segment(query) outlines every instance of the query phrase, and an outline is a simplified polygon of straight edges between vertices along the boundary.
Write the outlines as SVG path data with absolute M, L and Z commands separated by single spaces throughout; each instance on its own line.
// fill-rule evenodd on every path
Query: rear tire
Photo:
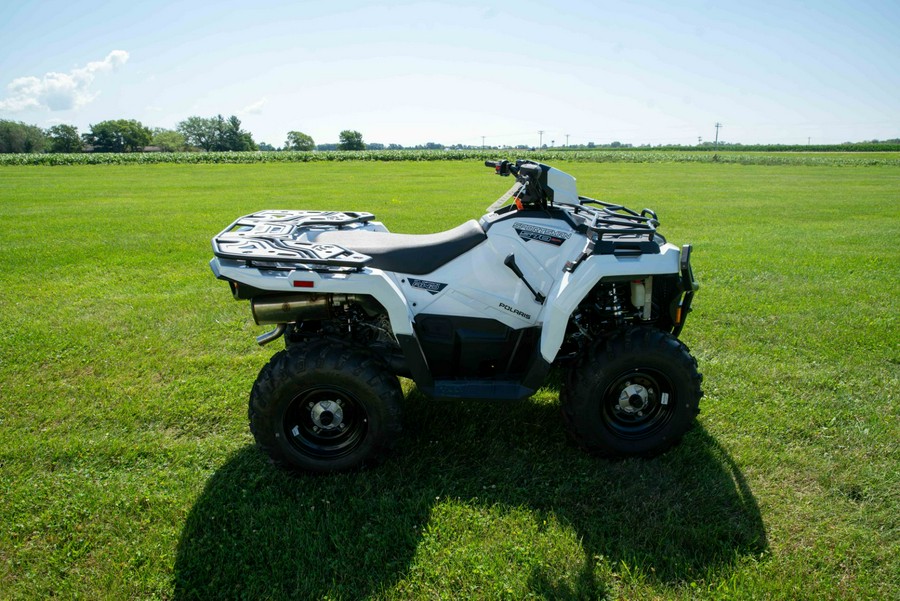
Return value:
M 595 454 L 612 457 L 651 456 L 664 452 L 679 442 L 692 425 L 699 410 L 702 376 L 698 373 L 696 360 L 691 356 L 686 346 L 670 334 L 652 328 L 633 328 L 596 342 L 571 370 L 561 396 L 562 411 L 570 435 L 580 446 Z
M 378 461 L 400 432 L 400 407 L 402 392 L 397 378 L 388 372 L 387 367 L 369 352 L 333 342 L 296 345 L 277 353 L 261 371 L 251 391 L 248 411 L 251 430 L 259 447 L 280 467 L 294 471 L 327 472 L 350 470 Z

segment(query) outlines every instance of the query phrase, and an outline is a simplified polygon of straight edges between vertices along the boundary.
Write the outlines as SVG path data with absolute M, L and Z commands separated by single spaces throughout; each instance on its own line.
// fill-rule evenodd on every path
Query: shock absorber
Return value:
M 624 325 L 624 311 L 621 298 L 617 284 L 612 284 L 609 289 L 608 308 L 609 313 L 617 326 L 621 326 Z
M 598 301 L 595 308 L 603 318 L 606 321 L 617 327 L 625 326 L 625 312 L 622 303 L 622 294 L 618 284 L 614 283 L 609 283 L 603 285 L 598 295 Z

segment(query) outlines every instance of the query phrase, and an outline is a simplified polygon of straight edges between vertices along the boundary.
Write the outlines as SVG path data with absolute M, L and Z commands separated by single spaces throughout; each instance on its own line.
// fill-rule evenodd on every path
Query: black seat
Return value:
M 323 232 L 316 237 L 315 242 L 335 245 L 370 256 L 372 260 L 365 266 L 384 270 L 417 275 L 421 275 L 429 273 L 476 246 L 486 239 L 486 235 L 480 224 L 473 219 L 455 228 L 440 233 L 420 235 L 399 234 L 383 232 L 330 230 Z

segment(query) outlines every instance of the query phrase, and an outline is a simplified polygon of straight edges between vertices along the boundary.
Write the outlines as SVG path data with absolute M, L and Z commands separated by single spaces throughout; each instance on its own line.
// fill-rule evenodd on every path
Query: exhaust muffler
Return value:
M 251 302 L 251 312 L 257 325 L 290 323 L 309 320 L 320 320 L 329 318 L 332 313 L 332 304 L 331 295 L 305 295 L 290 294 L 286 295 L 267 296 L 254 298 Z
M 256 324 L 260 325 L 271 324 L 281 324 L 328 319 L 334 316 L 337 309 L 349 303 L 359 304 L 369 315 L 376 315 L 384 310 L 372 297 L 361 295 L 329 294 L 322 295 L 312 294 L 284 294 L 258 297 L 251 300 L 251 311 Z

